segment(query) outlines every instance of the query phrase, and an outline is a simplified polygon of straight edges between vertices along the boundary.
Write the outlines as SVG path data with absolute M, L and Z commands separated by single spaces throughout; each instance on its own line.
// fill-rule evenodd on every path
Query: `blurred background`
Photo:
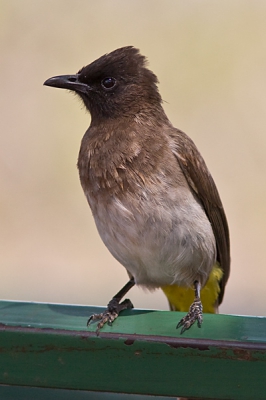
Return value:
M 266 293 L 265 289 L 266 269 L 264 251 L 266 247 L 266 132 L 266 1 L 228 0 L 217 2 L 210 0 L 127 0 L 22 0 L 0 0 L 1 93 L 0 144 L 0 165 L 1 195 L 0 218 L 0 263 L 1 267 L 0 298 L 5 299 L 97 305 L 105 305 L 127 280 L 126 271 L 109 253 L 100 240 L 80 185 L 76 163 L 81 139 L 90 122 L 90 117 L 78 99 L 66 91 L 44 87 L 42 82 L 54 75 L 75 73 L 82 67 L 105 53 L 126 45 L 133 45 L 148 57 L 150 67 L 158 77 L 165 110 L 173 124 L 187 133 L 197 144 L 217 184 L 227 215 L 230 227 L 232 251 L 232 271 L 220 311 L 224 313 L 266 315 Z M 133 288 L 129 296 L 137 308 L 168 309 L 167 302 L 162 292 L 146 293 L 140 288 Z

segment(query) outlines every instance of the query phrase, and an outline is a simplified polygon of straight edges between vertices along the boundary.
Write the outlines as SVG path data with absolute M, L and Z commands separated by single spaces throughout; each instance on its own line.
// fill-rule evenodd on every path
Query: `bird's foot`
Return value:
M 182 325 L 181 334 L 187 330 L 197 321 L 198 328 L 199 326 L 200 328 L 203 320 L 203 316 L 202 313 L 203 309 L 201 301 L 199 297 L 196 297 L 189 309 L 189 311 L 187 315 L 179 321 L 176 328 L 179 329 Z
M 109 303 L 106 310 L 103 313 L 91 315 L 89 319 L 88 318 L 87 326 L 89 326 L 91 322 L 99 320 L 97 327 L 96 333 L 98 337 L 101 328 L 106 324 L 104 323 L 108 323 L 108 325 L 112 325 L 113 321 L 117 318 L 121 311 L 128 309 L 134 308 L 133 304 L 132 303 L 129 299 L 125 299 L 123 302 L 119 303 L 119 301 L 115 298 L 113 298 Z

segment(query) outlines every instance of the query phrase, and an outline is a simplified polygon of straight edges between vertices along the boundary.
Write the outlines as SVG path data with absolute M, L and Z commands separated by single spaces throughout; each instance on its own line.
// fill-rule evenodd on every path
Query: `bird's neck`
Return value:
M 160 125 L 170 123 L 160 102 L 151 105 L 149 102 L 144 102 L 140 104 L 134 102 L 129 105 L 118 105 L 117 109 L 115 108 L 105 111 L 103 107 L 100 113 L 99 110 L 94 108 L 90 109 L 91 119 L 91 127 L 101 128 L 103 126 L 111 127 L 116 125 L 118 127 L 124 123 L 125 120 L 128 125 L 134 124 L 134 121 L 147 126 L 156 124 Z
M 147 114 L 143 109 L 132 118 L 126 117 L 118 119 L 111 119 L 107 121 L 93 121 L 83 138 L 79 155 L 78 166 L 81 183 L 85 192 L 90 190 L 90 194 L 86 193 L 87 198 L 91 195 L 99 196 L 99 192 L 104 193 L 108 190 L 109 194 L 118 194 L 126 190 L 135 190 L 132 186 L 143 184 L 147 176 L 152 173 L 160 163 L 160 159 L 164 156 L 164 152 L 167 147 L 167 139 L 163 132 L 170 123 L 164 113 L 159 115 L 156 112 Z M 150 162 L 151 158 L 154 162 L 154 165 Z

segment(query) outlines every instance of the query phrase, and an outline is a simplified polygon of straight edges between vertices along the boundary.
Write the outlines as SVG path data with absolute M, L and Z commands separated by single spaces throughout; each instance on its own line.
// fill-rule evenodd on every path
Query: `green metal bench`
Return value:
M 160 396 L 155 399 L 183 397 L 211 399 L 247 399 L 266 400 L 266 318 L 204 314 L 204 322 L 200 330 L 196 325 L 182 335 L 175 328 L 178 321 L 184 314 L 165 311 L 137 310 L 129 310 L 122 313 L 112 326 L 105 325 L 97 338 L 95 333 L 96 324 L 86 327 L 87 319 L 92 313 L 101 312 L 103 308 L 80 306 L 36 303 L 0 301 L 0 400 L 53 399 L 98 400 L 111 399 L 146 400 L 153 396 Z

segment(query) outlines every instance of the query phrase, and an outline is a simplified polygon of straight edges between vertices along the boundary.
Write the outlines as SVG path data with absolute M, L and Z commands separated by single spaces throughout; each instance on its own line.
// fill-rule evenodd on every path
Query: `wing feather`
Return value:
M 225 286 L 229 276 L 230 270 L 230 247 L 229 230 L 227 221 L 223 206 L 217 189 L 213 179 L 201 155 L 197 149 L 193 141 L 182 131 L 176 129 L 171 131 L 170 136 L 172 138 L 174 146 L 173 151 L 180 166 L 186 178 L 189 185 L 196 195 L 200 200 L 208 218 L 212 226 L 216 241 L 217 253 L 217 259 L 223 271 L 223 277 L 220 283 L 221 290 L 219 296 L 219 304 L 222 302 Z

